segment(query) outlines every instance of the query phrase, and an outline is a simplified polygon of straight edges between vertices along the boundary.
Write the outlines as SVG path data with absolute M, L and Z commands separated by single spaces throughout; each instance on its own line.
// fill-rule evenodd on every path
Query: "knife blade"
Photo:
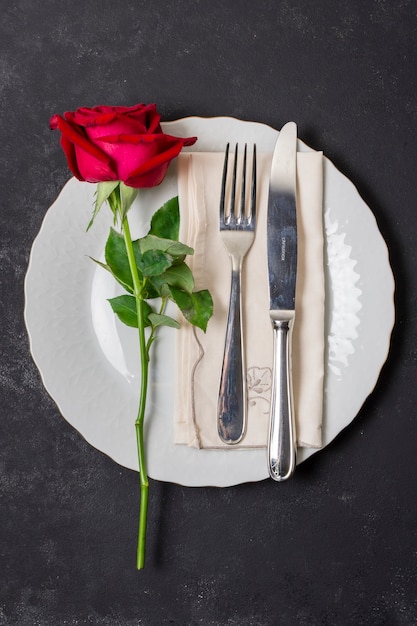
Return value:
M 270 316 L 272 324 L 274 353 L 268 446 L 268 467 L 270 477 L 277 481 L 284 481 L 293 474 L 296 463 L 296 440 L 292 385 L 291 354 L 292 333 L 295 316 L 295 299 L 297 264 L 296 170 L 297 136 L 297 125 L 293 122 L 287 122 L 280 131 L 274 151 L 272 160 L 268 202 L 267 229 L 267 249 L 270 303 Z

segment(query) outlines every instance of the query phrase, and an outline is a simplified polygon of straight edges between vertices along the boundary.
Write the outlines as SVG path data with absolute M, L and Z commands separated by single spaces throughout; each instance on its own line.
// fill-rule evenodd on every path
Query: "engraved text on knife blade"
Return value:
M 284 194 L 272 193 L 269 200 L 268 215 L 268 262 L 270 297 L 270 310 L 278 309 L 291 310 L 295 309 L 295 294 L 297 263 L 297 238 L 296 205 L 294 194 Z

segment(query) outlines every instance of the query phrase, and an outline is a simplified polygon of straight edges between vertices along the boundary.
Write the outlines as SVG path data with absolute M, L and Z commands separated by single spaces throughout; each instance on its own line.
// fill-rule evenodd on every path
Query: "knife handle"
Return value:
M 223 363 L 220 382 L 217 415 L 219 437 L 225 444 L 237 444 L 245 435 L 247 404 L 247 390 L 241 313 L 242 309 L 241 282 L 241 259 L 232 270 L 230 300 L 225 342 Z
M 294 318 L 285 319 L 272 319 L 274 339 L 274 359 L 273 366 L 270 423 L 268 446 L 268 465 L 270 477 L 277 481 L 284 481 L 291 477 L 295 469 L 296 461 L 296 448 L 295 425 L 293 405 L 292 379 L 291 368 L 291 343 Z

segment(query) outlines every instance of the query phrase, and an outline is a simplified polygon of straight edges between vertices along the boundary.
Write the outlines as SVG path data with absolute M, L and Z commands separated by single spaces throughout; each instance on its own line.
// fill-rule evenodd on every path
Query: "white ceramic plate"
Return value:
M 137 407 L 139 374 L 135 331 L 118 323 L 105 299 L 114 296 L 116 287 L 112 278 L 87 257 L 101 258 L 111 221 L 110 210 L 103 209 L 88 234 L 86 228 L 91 215 L 95 185 L 80 182 L 73 178 L 66 184 L 58 198 L 48 211 L 32 249 L 25 285 L 26 302 L 25 315 L 33 357 L 41 373 L 44 384 L 65 418 L 94 446 L 125 467 L 138 470 L 134 426 Z M 323 438 L 325 446 L 351 422 L 374 387 L 387 354 L 394 320 L 394 283 L 385 243 L 380 234 L 374 217 L 350 181 L 325 158 L 324 208 L 326 239 L 326 364 Z M 176 330 L 164 329 L 154 350 L 146 427 L 149 475 L 155 479 L 191 486 L 227 486 L 267 478 L 266 453 L 261 450 L 222 451 L 193 449 L 173 444 L 174 351 Z M 226 141 L 256 141 L 259 151 L 272 152 L 278 132 L 269 126 L 224 117 L 207 119 L 192 117 L 163 124 L 165 132 L 180 136 L 198 136 L 198 143 L 188 150 L 223 151 Z M 151 214 L 166 200 L 177 194 L 176 169 L 173 163 L 163 184 L 157 188 L 141 192 L 137 208 L 131 211 L 133 236 L 146 232 Z M 298 455 L 298 464 L 316 451 L 302 448 Z M 299 150 L 310 150 L 300 141 Z

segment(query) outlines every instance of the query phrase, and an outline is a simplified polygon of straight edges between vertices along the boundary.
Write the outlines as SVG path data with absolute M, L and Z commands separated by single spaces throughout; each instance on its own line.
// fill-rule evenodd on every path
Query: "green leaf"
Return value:
M 128 326 L 137 328 L 138 326 L 136 303 L 135 297 L 128 295 L 122 295 L 108 300 L 114 312 L 124 324 L 128 325 Z
M 191 270 L 185 262 L 181 262 L 178 264 L 174 265 L 166 270 L 161 276 L 161 279 L 165 281 L 169 285 L 183 290 L 187 292 L 192 292 L 194 288 L 194 279 Z
M 95 263 L 111 273 L 112 273 L 110 267 L 106 264 L 98 260 L 93 258 L 94 257 L 89 256 L 90 259 Z
M 172 286 L 170 289 L 172 299 L 177 305 L 186 319 L 192 324 L 200 328 L 205 332 L 207 327 L 207 324 L 213 312 L 213 303 L 211 295 L 208 290 L 202 290 L 197 292 L 189 293 Z
M 141 256 L 136 259 L 138 267 L 143 276 L 158 276 L 173 264 L 173 258 L 160 250 L 155 250 L 151 249 L 144 252 Z
M 113 275 L 116 279 L 125 289 L 131 293 L 133 292 L 133 283 L 127 254 L 123 236 L 112 228 L 105 246 L 105 257 L 107 265 Z
M 95 195 L 95 204 L 94 208 L 93 215 L 87 227 L 87 232 L 93 224 L 94 220 L 102 206 L 108 199 L 110 195 L 120 183 L 120 181 L 107 181 L 98 183 Z
M 130 295 L 121 295 L 108 300 L 114 312 L 123 323 L 131 327 L 138 328 L 136 301 L 135 297 Z M 143 301 L 144 315 L 145 327 L 150 325 L 149 316 L 153 314 L 153 311 L 147 302 Z
M 155 313 L 150 313 L 148 318 L 153 328 L 156 328 L 160 326 L 166 326 L 175 328 L 180 329 L 180 324 L 176 320 L 169 316 Z
M 148 234 L 150 234 L 161 238 L 178 241 L 179 234 L 180 220 L 178 197 L 178 195 L 168 201 L 159 209 L 156 212 L 153 216 L 151 222 L 151 227 Z
M 194 281 L 192 273 L 190 269 L 185 262 L 180 262 L 180 263 L 173 265 L 159 275 L 149 277 L 146 283 L 146 290 L 149 290 L 150 295 L 143 296 L 147 298 L 160 296 L 161 297 L 170 297 L 169 287 L 172 286 L 191 293 L 194 288 Z
M 115 275 L 110 266 L 97 260 L 90 256 L 89 258 L 94 262 L 110 273 L 115 279 L 120 284 L 122 285 L 124 289 L 130 293 L 133 293 L 133 290 L 131 286 L 122 282 L 119 278 Z
M 120 206 L 121 212 L 121 219 L 123 220 L 138 194 L 138 189 L 130 187 L 126 185 L 122 182 L 120 182 L 120 192 L 121 208 Z
M 179 242 L 169 239 L 162 238 L 152 235 L 147 235 L 137 241 L 141 252 L 143 254 L 149 250 L 159 250 L 168 254 L 174 257 L 181 258 L 187 255 L 192 255 L 194 252 L 193 248 Z

